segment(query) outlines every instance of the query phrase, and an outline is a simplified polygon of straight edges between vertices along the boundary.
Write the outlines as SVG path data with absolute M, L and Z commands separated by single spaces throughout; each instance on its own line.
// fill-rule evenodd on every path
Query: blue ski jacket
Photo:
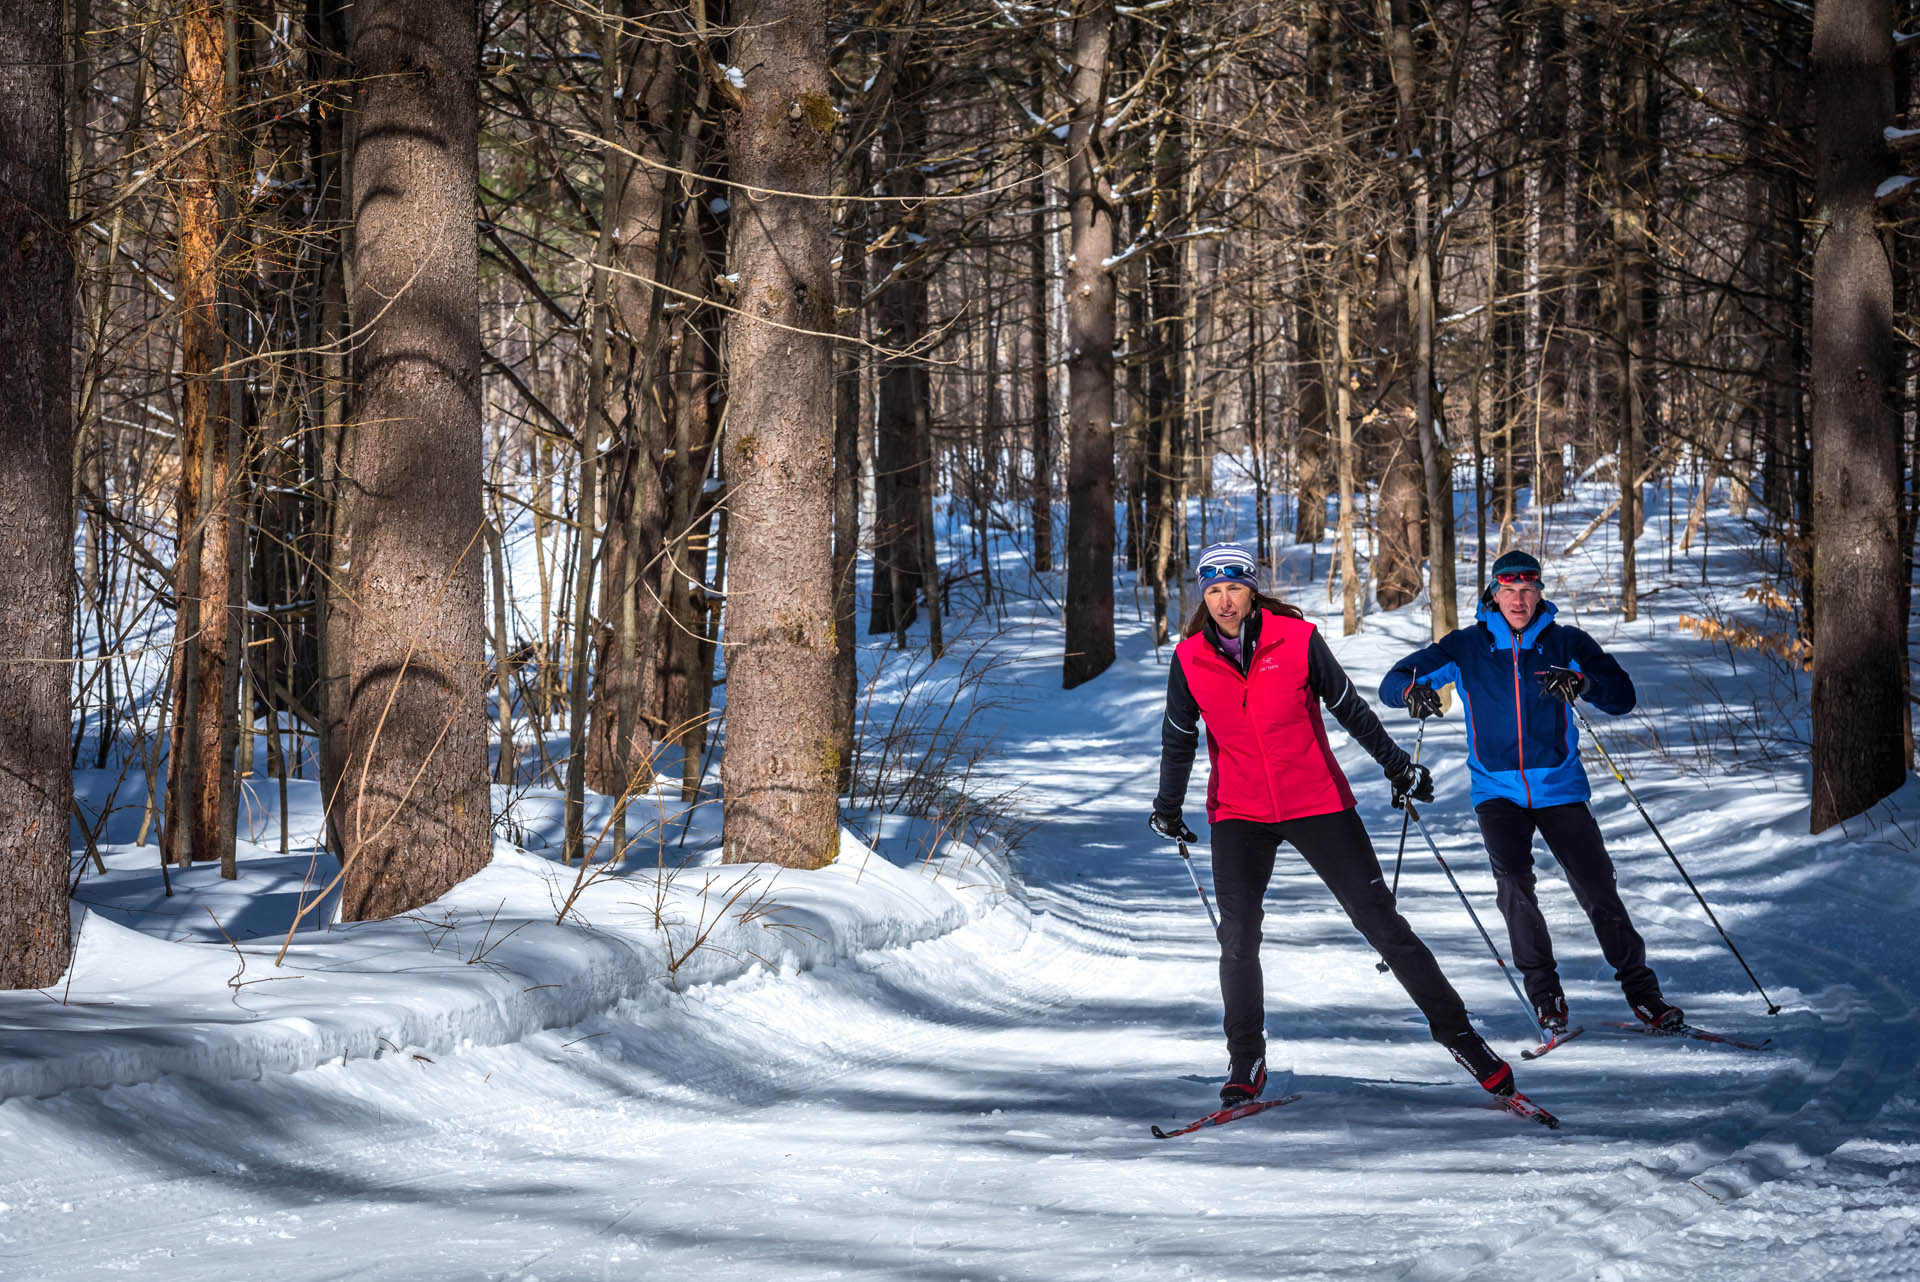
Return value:
M 1543 599 L 1530 625 L 1517 635 L 1491 601 L 1481 604 L 1476 621 L 1411 654 L 1389 671 L 1379 690 L 1383 704 L 1405 708 L 1407 692 L 1416 681 L 1437 689 L 1451 682 L 1459 692 L 1466 709 L 1472 798 L 1475 804 L 1502 797 L 1529 809 L 1586 801 L 1592 792 L 1577 750 L 1578 726 L 1566 704 L 1546 691 L 1540 678 L 1551 667 L 1572 668 L 1589 680 L 1581 697 L 1610 715 L 1622 715 L 1635 707 L 1635 690 L 1625 670 L 1584 630 L 1554 622 L 1556 607 Z

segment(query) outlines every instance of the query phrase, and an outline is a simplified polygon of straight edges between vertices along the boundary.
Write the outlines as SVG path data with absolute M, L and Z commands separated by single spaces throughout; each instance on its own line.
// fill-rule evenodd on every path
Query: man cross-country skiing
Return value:
M 1507 924 L 1511 951 L 1541 1025 L 1552 1035 L 1567 1032 L 1569 1014 L 1549 935 L 1536 895 L 1532 842 L 1537 829 L 1562 868 L 1634 1013 L 1652 1029 L 1672 1029 L 1683 1023 L 1683 1012 L 1663 999 L 1657 978 L 1646 963 L 1645 946 L 1618 894 L 1614 867 L 1586 802 L 1592 793 L 1577 751 L 1578 730 L 1568 706 L 1581 697 L 1610 715 L 1624 715 L 1635 705 L 1635 690 L 1626 672 L 1585 631 L 1555 622 L 1556 607 L 1543 597 L 1540 562 L 1516 549 L 1497 558 L 1475 622 L 1410 655 L 1389 671 L 1379 690 L 1382 701 L 1422 719 L 1441 715 L 1439 688 L 1453 683 L 1466 706 L 1471 794 L 1496 883 L 1498 906 Z
M 1396 800 L 1431 800 L 1431 775 L 1394 743 L 1315 629 L 1296 608 L 1258 593 L 1253 557 L 1239 544 L 1215 544 L 1203 550 L 1196 569 L 1204 597 L 1172 659 L 1163 721 L 1160 784 L 1149 822 L 1154 831 L 1173 841 L 1196 841 L 1181 817 L 1202 719 L 1206 722 L 1211 771 L 1207 797 L 1213 874 L 1219 908 L 1220 975 L 1230 1064 L 1221 1102 L 1230 1106 L 1256 1099 L 1266 1082 L 1263 979 L 1260 958 L 1263 901 L 1282 840 L 1296 848 L 1425 1015 L 1432 1034 L 1487 1091 L 1504 1098 L 1515 1098 L 1513 1072 L 1470 1025 L 1467 1010 L 1430 952 L 1398 912 L 1320 718 L 1322 703 L 1387 772 Z

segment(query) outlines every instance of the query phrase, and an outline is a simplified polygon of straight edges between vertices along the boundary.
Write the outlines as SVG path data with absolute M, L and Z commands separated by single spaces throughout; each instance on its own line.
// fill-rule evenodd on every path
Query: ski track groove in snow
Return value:
M 1600 1262 L 1636 1257 L 1656 1264 L 1661 1248 L 1696 1219 L 1717 1214 L 1724 1205 L 1800 1169 L 1858 1133 L 1911 1077 L 1920 1058 L 1914 1005 L 1880 977 L 1855 962 L 1803 938 L 1790 939 L 1772 931 L 1750 929 L 1744 933 L 1770 944 L 1768 956 L 1797 959 L 1794 975 L 1800 992 L 1847 995 L 1852 1005 L 1843 1021 L 1782 1022 L 1765 1050 L 1754 1052 L 1678 1039 L 1663 1041 L 1624 1031 L 1617 1036 L 1647 1043 L 1648 1048 L 1681 1054 L 1785 1057 L 1810 1036 L 1817 1038 L 1816 1061 L 1802 1073 L 1797 1060 L 1763 1092 L 1766 1110 L 1732 1137 L 1696 1139 L 1693 1156 L 1667 1174 L 1645 1167 L 1625 1171 L 1613 1196 L 1563 1215 L 1546 1229 L 1530 1222 L 1485 1243 L 1480 1251 L 1459 1247 L 1416 1265 L 1402 1276 L 1409 1282 L 1454 1282 L 1466 1278 L 1577 1277 Z M 1661 904 L 1640 904 L 1641 916 L 1673 924 L 1682 914 Z M 1554 1055 L 1578 1054 L 1578 1040 Z M 1587 1038 L 1613 1031 L 1588 1029 Z

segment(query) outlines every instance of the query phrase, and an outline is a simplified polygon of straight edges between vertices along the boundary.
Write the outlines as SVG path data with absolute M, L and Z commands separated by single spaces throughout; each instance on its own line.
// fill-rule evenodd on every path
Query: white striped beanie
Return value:
M 1217 543 L 1203 548 L 1194 569 L 1197 577 L 1210 567 L 1239 566 L 1250 580 L 1255 574 L 1255 560 L 1245 546 L 1235 543 Z

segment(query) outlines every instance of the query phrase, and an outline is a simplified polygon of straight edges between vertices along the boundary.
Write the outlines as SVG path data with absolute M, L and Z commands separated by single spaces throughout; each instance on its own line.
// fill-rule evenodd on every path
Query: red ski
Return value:
M 1225 1107 L 1203 1116 L 1175 1130 L 1168 1131 L 1155 1124 L 1152 1128 L 1152 1133 L 1156 1138 L 1165 1139 L 1187 1134 L 1205 1127 L 1224 1125 L 1299 1100 L 1299 1093 L 1266 1099 L 1262 1099 Z
M 1537 1122 L 1551 1129 L 1558 1129 L 1560 1125 L 1559 1119 L 1549 1111 L 1536 1104 L 1524 1095 L 1517 1092 L 1510 1096 L 1495 1096 L 1496 1101 L 1508 1111 L 1520 1117 Z
M 1583 1026 L 1576 1026 L 1566 1031 L 1556 1035 L 1539 1045 L 1521 1052 L 1522 1058 L 1531 1061 L 1541 1057 L 1565 1043 L 1581 1035 L 1584 1030 Z

